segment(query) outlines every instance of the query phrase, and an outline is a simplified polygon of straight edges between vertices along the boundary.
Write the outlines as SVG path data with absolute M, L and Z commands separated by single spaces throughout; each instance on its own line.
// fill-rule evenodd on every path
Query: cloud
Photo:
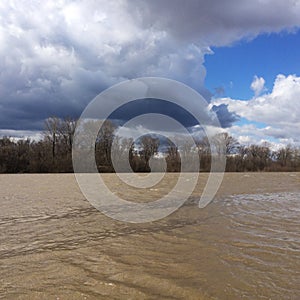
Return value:
M 228 109 L 228 105 L 224 104 L 219 104 L 221 105 L 212 105 L 211 110 L 217 114 L 218 118 L 222 128 L 226 128 L 231 127 L 233 123 L 239 120 L 239 119 L 238 115 L 233 112 L 229 112 Z
M 135 13 L 135 17 L 145 29 L 150 25 L 154 28 L 167 31 L 171 35 L 178 40 L 187 43 L 192 41 L 201 45 L 208 46 L 222 46 L 230 44 L 242 38 L 251 38 L 256 36 L 261 33 L 278 32 L 284 29 L 293 30 L 295 26 L 299 26 L 299 22 L 300 5 L 299 1 L 290 0 L 286 1 L 276 0 L 257 0 L 249 1 L 229 0 L 225 1 L 219 0 L 191 0 L 187 2 L 180 0 L 154 0 L 150 1 L 133 0 L 129 1 L 130 9 Z
M 279 74 L 276 79 L 272 91 L 256 97 L 247 101 L 225 98 L 215 99 L 212 105 L 220 105 L 222 104 L 227 105 L 229 113 L 234 113 L 254 123 L 250 128 L 243 126 L 239 129 L 238 126 L 231 129 L 235 130 L 247 129 L 255 136 L 267 136 L 279 140 L 288 140 L 296 143 L 300 143 L 299 131 L 300 127 L 300 108 L 299 104 L 300 92 L 300 78 L 295 75 L 290 75 L 286 76 Z M 255 124 L 254 122 L 264 124 L 263 128 L 258 128 Z
M 273 135 L 270 131 L 274 131 L 278 133 L 277 129 L 269 127 L 265 128 L 259 128 L 253 124 L 247 124 L 245 125 L 235 125 L 226 130 L 227 132 L 234 137 L 235 137 L 240 144 L 248 146 L 254 144 L 259 145 L 263 145 L 268 144 L 270 149 L 275 151 L 288 145 L 300 145 L 299 141 L 298 141 L 291 137 L 287 138 L 282 138 L 281 134 L 277 135 L 277 134 Z
M 254 92 L 255 93 L 255 97 L 259 96 L 265 89 L 265 81 L 263 77 L 258 77 L 255 75 L 250 87 L 251 87 L 251 88 Z
M 211 53 L 209 46 L 219 46 L 228 45 L 242 38 L 252 38 L 263 32 L 278 32 L 282 30 L 291 30 L 300 25 L 300 5 L 298 1 L 258 0 L 243 2 L 238 0 L 220 1 L 207 1 L 191 0 L 187 3 L 180 0 L 151 1 L 135 0 L 96 1 L 92 0 L 81 1 L 77 0 L 41 1 L 0 1 L 0 128 L 9 129 L 40 129 L 44 119 L 50 115 L 65 116 L 78 116 L 90 100 L 104 89 L 123 80 L 144 76 L 160 76 L 179 80 L 197 89 L 207 98 L 211 96 L 204 86 L 204 80 L 206 71 L 203 65 L 205 55 Z
M 37 141 L 40 140 L 42 137 L 42 133 L 39 131 L 18 130 L 1 130 L 0 128 L 0 136 L 3 137 L 8 137 L 13 140 L 16 141 L 20 140 L 20 139 L 24 140 L 23 139 L 31 138 L 29 139 Z

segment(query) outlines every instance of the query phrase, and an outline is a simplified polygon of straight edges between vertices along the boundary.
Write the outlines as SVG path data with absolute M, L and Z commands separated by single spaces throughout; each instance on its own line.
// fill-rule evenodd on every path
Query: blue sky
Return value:
M 287 75 L 292 74 L 300 75 L 300 56 L 299 52 L 300 46 L 300 30 L 293 33 L 283 32 L 279 33 L 263 34 L 251 40 L 245 40 L 239 41 L 230 46 L 217 48 L 212 48 L 213 54 L 205 56 L 205 66 L 207 70 L 205 85 L 211 92 L 216 93 L 215 89 L 221 87 L 224 91 L 224 96 L 240 99 L 248 99 L 253 97 L 253 92 L 250 88 L 251 83 L 255 75 L 263 77 L 267 81 L 265 85 L 268 91 L 272 90 L 275 78 L 279 74 Z
M 207 72 L 205 80 L 205 85 L 213 94 L 213 102 L 224 103 L 228 104 L 230 101 L 232 107 L 236 106 L 239 100 L 247 101 L 248 113 L 244 112 L 244 117 L 242 110 L 228 109 L 232 112 L 236 113 L 241 117 L 227 130 L 242 143 L 248 144 L 269 142 L 275 148 L 283 146 L 287 144 L 295 144 L 299 145 L 299 138 L 298 133 L 300 128 L 299 117 L 299 104 L 300 99 L 299 88 L 299 83 L 300 61 L 299 57 L 300 37 L 300 31 L 296 30 L 292 32 L 283 31 L 279 33 L 263 34 L 251 40 L 242 40 L 226 47 L 212 48 L 213 54 L 205 57 L 205 65 Z M 276 80 L 281 73 L 286 78 L 291 78 L 296 84 L 286 87 L 286 91 L 281 98 L 273 94 L 273 90 Z M 256 96 L 251 84 L 254 82 L 254 78 L 261 78 L 264 82 L 262 91 Z M 291 111 L 274 118 L 272 116 L 273 112 L 279 105 L 291 107 Z M 264 118 L 262 115 L 259 102 L 264 103 Z M 293 113 L 297 115 L 293 122 L 288 119 Z M 289 93 L 292 93 L 293 97 L 288 97 Z M 284 84 L 281 90 L 285 90 Z M 285 78 L 283 82 L 288 81 Z M 223 98 L 227 100 L 219 100 Z
M 254 0 L 250 1 L 232 0 L 188 0 L 117 0 L 113 1 L 101 0 L 70 0 L 50 1 L 26 0 L 21 1 L 9 0 L 0 2 L 0 136 L 36 137 L 42 129 L 46 118 L 53 115 L 60 117 L 79 117 L 86 106 L 97 94 L 109 87 L 125 80 L 149 76 L 169 78 L 182 82 L 195 89 L 207 99 L 218 113 L 225 129 L 242 143 L 260 143 L 267 141 L 280 145 L 299 143 L 300 113 L 299 99 L 300 91 L 300 61 L 298 51 L 300 44 L 300 0 Z M 195 102 L 195 110 L 200 109 Z

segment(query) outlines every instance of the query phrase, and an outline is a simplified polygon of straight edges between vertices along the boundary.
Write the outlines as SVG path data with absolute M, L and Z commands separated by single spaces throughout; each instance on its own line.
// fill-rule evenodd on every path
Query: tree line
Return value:
M 289 145 L 275 151 L 266 143 L 262 145 L 242 145 L 234 138 L 226 133 L 219 133 L 209 139 L 205 137 L 196 140 L 193 145 L 187 142 L 181 143 L 180 149 L 172 142 L 168 140 L 163 140 L 155 136 L 145 135 L 135 141 L 129 138 L 122 138 L 115 135 L 117 127 L 112 121 L 107 120 L 100 129 L 94 146 L 95 160 L 99 172 L 114 172 L 116 164 L 118 167 L 117 172 L 128 172 L 128 166 L 124 162 L 129 160 L 130 168 L 135 172 L 165 171 L 170 172 L 180 172 L 182 161 L 189 164 L 191 168 L 184 166 L 187 171 L 195 169 L 195 161 L 193 157 L 198 156 L 200 164 L 199 168 L 201 172 L 210 172 L 212 156 L 211 149 L 218 151 L 218 146 L 222 143 L 226 147 L 222 150 L 226 156 L 226 171 L 231 172 L 272 171 L 300 171 L 300 148 Z M 51 117 L 46 120 L 42 139 L 37 141 L 28 139 L 14 139 L 7 137 L 0 138 L 0 173 L 73 173 L 72 156 L 72 148 L 77 120 L 70 118 L 63 118 Z M 93 126 L 92 120 L 89 124 L 84 126 Z

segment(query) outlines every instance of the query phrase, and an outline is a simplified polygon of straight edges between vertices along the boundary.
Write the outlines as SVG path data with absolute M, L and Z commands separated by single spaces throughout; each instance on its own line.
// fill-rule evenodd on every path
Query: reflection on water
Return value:
M 0 298 L 5 299 L 263 299 L 300 299 L 300 191 L 290 191 L 224 196 L 218 198 L 205 209 L 197 209 L 197 201 L 192 199 L 178 211 L 167 218 L 156 222 L 144 224 L 131 224 L 114 221 L 106 217 L 93 208 L 84 200 L 71 176 L 57 175 L 40 176 L 36 175 L 1 177 L 0 246 Z

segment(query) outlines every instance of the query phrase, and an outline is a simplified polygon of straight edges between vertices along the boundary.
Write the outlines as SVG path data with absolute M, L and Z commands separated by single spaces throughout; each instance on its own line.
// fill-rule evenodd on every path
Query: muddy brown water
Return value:
M 300 299 L 300 173 L 227 173 L 215 199 L 205 209 L 199 209 L 194 199 L 201 191 L 207 178 L 206 174 L 201 174 L 199 183 L 191 199 L 176 212 L 162 220 L 143 224 L 131 224 L 113 220 L 94 209 L 81 193 L 73 175 L 69 174 L 35 175 L 0 175 L 0 299 L 296 299 Z M 152 190 L 156 196 L 167 191 L 176 179 L 176 174 L 168 174 L 161 185 Z M 113 174 L 105 174 L 106 183 L 126 195 L 126 186 L 113 186 L 117 181 Z M 135 191 L 131 193 L 137 201 L 147 194 Z

